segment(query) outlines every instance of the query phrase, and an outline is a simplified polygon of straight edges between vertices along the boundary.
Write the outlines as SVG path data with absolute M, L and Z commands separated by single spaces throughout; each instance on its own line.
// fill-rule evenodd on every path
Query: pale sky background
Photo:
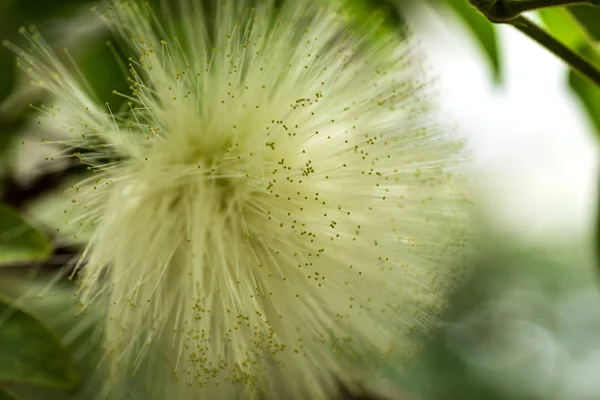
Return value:
M 485 208 L 498 226 L 514 228 L 535 237 L 542 238 L 550 234 L 589 235 L 595 218 L 598 152 L 593 128 L 575 96 L 569 92 L 566 76 L 566 67 L 545 50 L 519 32 L 508 26 L 500 26 L 500 39 L 505 81 L 504 86 L 496 87 L 492 84 L 490 68 L 479 52 L 478 44 L 464 29 L 462 23 L 451 14 L 441 17 L 436 10 L 418 8 L 420 12 L 413 19 L 415 33 L 427 50 L 429 59 L 440 79 L 439 86 L 444 112 L 456 125 L 460 133 L 466 136 L 475 158 L 473 165 L 473 183 L 481 197 L 474 199 Z

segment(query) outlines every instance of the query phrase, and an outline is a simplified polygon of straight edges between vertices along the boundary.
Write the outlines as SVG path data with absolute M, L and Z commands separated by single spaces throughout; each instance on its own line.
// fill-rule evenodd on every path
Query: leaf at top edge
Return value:
M 6 206 L 0 204 L 0 264 L 5 263 L 9 263 L 35 261 L 42 261 L 46 259 L 50 256 L 52 249 L 50 242 L 43 234 L 34 228 L 16 211 Z
M 80 376 L 68 352 L 64 349 L 56 336 L 50 330 L 34 317 L 0 300 L 0 381 L 22 383 L 64 390 L 74 390 L 80 382 Z
M 600 41 L 600 7 L 594 6 L 581 5 L 579 6 L 573 6 L 568 8 L 572 14 L 579 22 L 595 39 Z

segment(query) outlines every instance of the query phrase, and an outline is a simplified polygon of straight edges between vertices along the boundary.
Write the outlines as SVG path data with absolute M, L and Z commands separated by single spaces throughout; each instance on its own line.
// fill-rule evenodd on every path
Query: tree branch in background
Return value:
M 558 57 L 565 61 L 572 68 L 588 78 L 597 85 L 600 86 L 600 70 L 588 61 L 563 44 L 547 32 L 525 17 L 521 16 L 510 22 L 510 24 L 543 46 Z
M 497 23 L 505 23 L 513 26 L 547 49 L 565 62 L 572 68 L 587 78 L 600 87 L 600 70 L 596 66 L 562 43 L 546 31 L 530 20 L 520 14 L 524 12 L 550 7 L 581 4 L 596 5 L 600 5 L 600 0 L 590 0 L 584 1 L 570 0 L 469 0 L 470 4 L 475 7 L 492 22 Z
M 0 203 L 12 206 L 17 209 L 21 209 L 31 201 L 44 194 L 57 188 L 70 177 L 82 173 L 80 165 L 73 165 L 64 170 L 45 174 L 38 177 L 32 182 L 24 186 L 12 176 L 5 177 L 3 193 L 0 193 Z
M 600 0 L 469 0 L 470 3 L 478 9 L 491 21 L 497 23 L 509 23 L 525 12 L 532 11 L 544 8 L 559 6 L 578 5 L 600 5 Z

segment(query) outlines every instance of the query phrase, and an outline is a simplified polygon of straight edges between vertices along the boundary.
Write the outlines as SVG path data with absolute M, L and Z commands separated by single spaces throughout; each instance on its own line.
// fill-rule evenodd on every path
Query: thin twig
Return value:
M 600 71 L 594 65 L 566 46 L 526 17 L 520 16 L 510 22 L 510 24 L 543 46 L 551 52 L 563 60 L 575 70 L 588 78 L 597 85 L 600 86 Z
M 520 14 L 525 12 L 549 7 L 582 4 L 595 5 L 600 5 L 600 0 L 521 0 L 517 1 L 513 0 L 469 0 L 470 4 L 475 7 L 492 22 L 497 23 L 505 23 L 513 26 L 547 49 L 565 62 L 572 68 L 587 78 L 600 87 L 600 70 L 596 66 L 562 43 L 553 36 L 530 20 Z

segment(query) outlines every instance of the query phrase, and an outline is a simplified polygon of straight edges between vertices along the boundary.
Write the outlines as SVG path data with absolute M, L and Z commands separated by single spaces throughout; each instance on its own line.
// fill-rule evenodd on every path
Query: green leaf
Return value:
M 86 46 L 75 55 L 75 60 L 91 90 L 90 95 L 96 99 L 98 105 L 104 107 L 105 102 L 109 102 L 114 111 L 119 110 L 126 101 L 123 97 L 113 94 L 113 90 L 123 93 L 131 94 L 127 80 L 128 73 L 126 69 L 121 69 L 119 62 L 124 66 L 128 62 L 126 56 L 118 51 L 119 46 L 114 44 L 118 43 L 116 37 L 105 36 L 100 40 L 94 39 Z M 111 50 L 111 46 L 117 54 L 115 55 Z M 97 67 L 102 64 L 102 68 Z
M 15 397 L 10 394 L 6 392 L 1 389 L 0 390 L 0 400 L 17 400 Z
M 61 345 L 56 336 L 36 319 L 30 315 L 5 303 L 0 302 L 0 380 L 12 382 L 24 383 L 65 390 L 72 390 L 76 388 L 80 381 L 78 372 L 68 353 Z
M 380 13 L 380 15 L 384 17 L 385 22 L 388 28 L 399 31 L 402 33 L 406 27 L 403 17 L 400 13 L 399 9 L 394 4 L 394 0 L 345 0 L 346 6 L 354 9 L 357 14 L 357 16 L 363 19 L 370 14 L 375 13 Z
M 369 32 L 371 38 L 381 42 L 387 42 L 401 38 L 406 37 L 407 31 L 407 27 L 402 14 L 396 0 L 342 0 L 342 4 L 349 17 L 355 27 Z M 332 0 L 320 0 L 326 3 L 331 2 Z M 332 1 L 338 6 L 340 2 Z M 375 31 L 372 30 L 375 26 Z
M 464 22 L 478 41 L 485 53 L 493 71 L 495 81 L 500 82 L 502 78 L 502 73 L 499 53 L 497 31 L 495 25 L 491 22 L 477 10 L 469 4 L 467 0 L 446 0 L 447 3 L 453 10 Z M 439 0 L 435 0 L 433 4 L 439 4 Z
M 586 42 L 585 32 L 574 17 L 565 9 L 559 8 L 547 8 L 539 11 L 540 16 L 547 29 L 558 39 L 567 46 L 573 48 L 580 47 L 581 43 Z
M 600 68 L 600 48 L 595 40 L 577 18 L 575 18 L 567 8 L 549 8 L 540 11 L 540 15 L 548 30 L 558 39 L 566 45 L 576 51 L 582 56 Z M 591 120 L 595 126 L 599 135 L 600 133 L 600 88 L 578 74 L 571 70 L 569 73 L 569 83 L 571 87 L 581 100 L 583 105 L 586 109 Z
M 10 263 L 17 262 L 38 261 L 47 259 L 51 253 L 52 247 L 49 240 L 41 233 L 28 224 L 22 216 L 17 212 L 5 206 L 0 205 L 0 263 Z
M 7 16 L 11 15 L 14 19 L 18 19 L 18 25 L 24 25 L 33 24 L 59 16 L 71 15 L 86 10 L 85 6 L 94 3 L 90 0 L 61 0 L 49 1 L 27 0 L 13 0 L 8 2 L 5 12 Z
M 572 14 L 579 22 L 589 33 L 593 37 L 597 40 L 600 40 L 600 7 L 586 6 L 574 6 L 569 8 Z
M 571 87 L 580 99 L 587 112 L 589 117 L 596 129 L 597 134 L 600 135 L 600 87 L 598 87 L 581 76 L 581 75 L 570 70 L 569 75 L 569 83 Z
M 597 44 L 595 40 L 585 28 L 571 13 L 567 8 L 547 8 L 539 11 L 539 14 L 544 24 L 551 34 L 567 46 L 577 51 L 582 55 L 587 55 L 589 60 L 600 65 L 600 56 L 598 53 Z
M 0 80 L 0 105 L 7 98 L 12 91 L 14 86 L 15 70 L 16 67 L 15 62 L 15 58 L 13 54 L 3 47 L 0 47 L 0 71 L 2 71 L 2 77 Z

